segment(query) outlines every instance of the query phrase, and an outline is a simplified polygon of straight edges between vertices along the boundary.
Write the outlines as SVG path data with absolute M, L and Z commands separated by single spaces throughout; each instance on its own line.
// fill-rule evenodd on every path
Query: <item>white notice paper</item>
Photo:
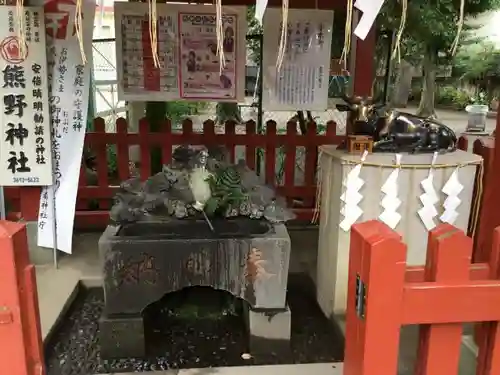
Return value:
M 265 12 L 263 26 L 265 37 L 263 41 L 263 61 L 262 65 L 263 79 L 263 100 L 264 110 L 290 111 L 303 110 L 325 111 L 328 106 L 328 93 L 333 17 L 333 11 L 323 10 L 289 9 L 288 20 L 288 25 L 285 25 L 287 34 L 283 63 L 279 71 L 276 64 L 280 42 L 282 19 L 281 9 L 269 8 Z
M 87 61 L 86 65 L 83 65 L 74 22 L 76 5 L 68 4 L 68 0 L 53 0 L 44 2 L 48 54 L 47 59 L 51 68 L 48 73 L 51 118 L 53 138 L 53 151 L 55 184 L 47 188 L 42 188 L 38 222 L 38 246 L 53 248 L 54 244 L 54 197 L 55 193 L 56 230 L 57 248 L 65 253 L 71 253 L 76 200 L 88 109 L 90 74 L 92 63 L 92 39 L 95 10 L 95 2 L 91 0 L 83 0 L 83 40 Z

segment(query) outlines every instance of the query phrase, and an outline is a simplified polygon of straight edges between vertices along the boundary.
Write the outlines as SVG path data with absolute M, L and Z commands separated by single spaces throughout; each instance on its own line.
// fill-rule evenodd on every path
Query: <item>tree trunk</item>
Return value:
M 391 106 L 395 108 L 400 107 L 407 107 L 409 95 L 411 91 L 411 84 L 413 76 L 413 66 L 409 63 L 404 60 L 403 59 L 397 68 L 397 74 L 392 95 Z
M 426 117 L 431 116 L 436 116 L 434 103 L 435 99 L 436 77 L 437 65 L 436 67 L 437 53 L 434 49 L 428 47 L 426 50 L 426 53 L 423 60 L 423 89 L 419 106 L 417 111 L 417 115 Z
M 167 102 L 147 102 L 146 105 L 145 115 L 149 123 L 151 132 L 156 132 L 160 131 L 161 124 L 166 118 L 167 106 Z M 157 147 L 150 148 L 151 171 L 151 175 L 152 175 L 162 170 L 162 155 L 161 148 Z
M 216 123 L 223 124 L 227 121 L 233 121 L 237 123 L 237 124 L 242 123 L 241 112 L 239 107 L 237 103 L 233 103 L 219 102 L 216 106 Z

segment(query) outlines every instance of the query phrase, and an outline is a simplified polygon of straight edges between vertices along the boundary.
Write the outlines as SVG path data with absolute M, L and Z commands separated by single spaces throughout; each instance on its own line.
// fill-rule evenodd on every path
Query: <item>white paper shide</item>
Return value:
M 418 214 L 422 222 L 428 231 L 432 230 L 436 225 L 434 218 L 438 216 L 438 212 L 435 206 L 435 204 L 440 200 L 434 188 L 433 181 L 434 176 L 432 167 L 433 167 L 436 161 L 437 157 L 437 151 L 433 156 L 431 164 L 431 168 L 429 171 L 427 178 L 426 178 L 420 182 L 423 192 L 419 198 L 423 206 L 418 210 Z
M 95 3 L 91 0 L 83 0 L 83 43 L 87 60 L 84 66 L 74 24 L 76 6 L 61 0 L 45 1 L 47 45 L 47 58 L 50 69 L 48 73 L 51 117 L 53 140 L 53 169 L 55 180 L 52 186 L 42 189 L 40 201 L 38 224 L 38 245 L 51 248 L 55 246 L 63 252 L 71 253 L 75 208 L 88 111 L 90 72 L 92 64 L 92 40 Z M 56 235 L 53 234 L 56 227 Z
M 384 211 L 380 214 L 379 219 L 393 229 L 395 229 L 401 219 L 401 215 L 397 211 L 401 204 L 401 201 L 398 197 L 398 180 L 402 155 L 400 154 L 396 154 L 395 167 L 384 183 L 381 189 L 385 195 L 380 203 Z
M 279 49 L 282 24 L 282 10 L 277 8 L 269 8 L 265 11 L 263 27 L 265 37 L 263 41 L 263 61 L 262 65 L 263 81 L 263 105 L 265 110 L 291 111 L 298 109 L 325 111 L 328 106 L 328 93 L 331 43 L 332 37 L 333 11 L 322 10 L 290 9 L 288 15 L 287 34 L 284 58 L 280 69 L 276 68 L 276 63 Z
M 354 6 L 363 13 L 354 31 L 355 35 L 362 40 L 364 40 L 368 34 L 372 27 L 382 7 L 384 0 L 356 0 Z
M 357 164 L 347 175 L 342 184 L 345 189 L 340 198 L 343 203 L 343 207 L 341 209 L 341 213 L 344 217 L 340 224 L 341 229 L 345 231 L 349 231 L 352 225 L 362 216 L 363 212 L 359 205 L 363 197 L 360 191 L 365 182 L 360 177 L 360 175 L 362 164 L 366 159 L 368 152 L 365 151 L 361 158 L 361 163 Z
M 1 134 L 0 161 L 2 165 L 0 172 L 0 186 L 40 186 L 52 184 L 52 169 L 49 115 L 47 85 L 47 63 L 45 45 L 45 34 L 43 8 L 39 7 L 24 7 L 22 18 L 24 22 L 25 37 L 23 50 L 17 31 L 16 6 L 1 6 L 0 11 L 0 33 L 1 37 L 0 46 L 0 68 L 2 72 L 2 82 L 0 86 L 1 104 L 1 120 L 0 124 Z
M 444 209 L 443 213 L 440 217 L 440 221 L 448 223 L 453 225 L 459 215 L 457 209 L 461 202 L 459 196 L 462 191 L 464 187 L 459 180 L 459 168 L 457 167 L 453 172 L 443 187 L 441 191 L 447 195 L 443 205 Z

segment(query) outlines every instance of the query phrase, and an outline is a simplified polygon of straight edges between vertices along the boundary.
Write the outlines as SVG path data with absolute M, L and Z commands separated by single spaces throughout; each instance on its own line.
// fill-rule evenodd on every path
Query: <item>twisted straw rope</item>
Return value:
M 225 69 L 226 63 L 224 51 L 224 30 L 222 16 L 223 15 L 222 8 L 222 0 L 216 0 L 216 27 L 217 49 L 217 54 L 219 58 L 220 70 L 221 75 L 224 69 Z
M 402 7 L 402 11 L 400 24 L 396 37 L 394 48 L 392 52 L 391 59 L 394 59 L 397 55 L 397 61 L 400 62 L 401 60 L 401 41 L 403 33 L 405 28 L 407 16 L 408 8 L 408 0 L 401 0 Z
M 85 65 L 87 61 L 85 52 L 84 48 L 83 31 L 83 18 L 82 14 L 83 0 L 77 0 L 76 4 L 75 15 L 75 19 L 74 19 L 77 38 L 81 55 L 82 60 L 82 64 Z
M 24 11 L 24 0 L 16 0 L 16 16 L 18 27 L 19 50 L 19 56 L 21 57 L 25 57 L 27 51 L 26 50 L 25 28 Z
M 279 72 L 282 66 L 287 47 L 288 27 L 289 0 L 282 0 L 282 26 L 281 30 L 280 41 L 277 57 L 276 66 L 277 72 Z
M 157 28 L 157 15 L 156 0 L 148 0 L 149 14 L 149 32 L 151 48 L 154 67 L 157 68 L 160 66 L 158 54 Z
M 434 164 L 431 168 L 427 165 L 415 164 L 402 164 L 398 165 L 392 164 L 386 164 L 363 162 L 347 161 L 345 160 L 340 164 L 345 165 L 353 165 L 362 164 L 362 166 L 369 166 L 383 168 L 414 169 L 440 169 L 453 167 L 460 168 L 471 165 L 478 165 L 477 176 L 474 187 L 476 192 L 471 207 L 471 218 L 470 225 L 472 238 L 474 237 L 478 224 L 481 199 L 483 192 L 483 183 L 484 169 L 483 160 L 461 164 Z M 312 218 L 310 222 L 314 224 L 318 222 L 321 205 L 321 195 L 323 187 L 322 181 L 321 166 L 318 166 L 318 179 L 316 193 L 316 200 Z M 320 151 L 318 159 L 321 161 L 322 151 Z
M 351 49 L 351 40 L 352 28 L 353 6 L 354 0 L 347 0 L 347 10 L 345 27 L 344 44 L 342 52 L 340 59 L 339 64 L 343 64 L 344 69 L 347 69 L 347 61 L 349 53 Z
M 457 23 L 457 32 L 453 43 L 450 49 L 451 56 L 455 55 L 457 49 L 459 44 L 462 29 L 463 29 L 464 20 L 464 16 L 465 0 L 461 0 L 460 3 L 460 8 L 459 19 Z

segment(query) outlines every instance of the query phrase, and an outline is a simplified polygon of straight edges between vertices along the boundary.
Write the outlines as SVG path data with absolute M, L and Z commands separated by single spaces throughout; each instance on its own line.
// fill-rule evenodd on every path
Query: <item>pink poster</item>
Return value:
M 237 101 L 237 85 L 242 83 L 237 81 L 238 73 L 237 61 L 238 42 L 241 37 L 237 26 L 238 16 L 234 14 L 223 14 L 223 49 L 225 61 L 225 66 L 221 74 L 219 58 L 217 54 L 216 19 L 214 13 L 189 13 L 179 12 L 179 31 L 180 51 L 179 55 L 180 87 L 180 97 L 188 99 L 207 99 Z

